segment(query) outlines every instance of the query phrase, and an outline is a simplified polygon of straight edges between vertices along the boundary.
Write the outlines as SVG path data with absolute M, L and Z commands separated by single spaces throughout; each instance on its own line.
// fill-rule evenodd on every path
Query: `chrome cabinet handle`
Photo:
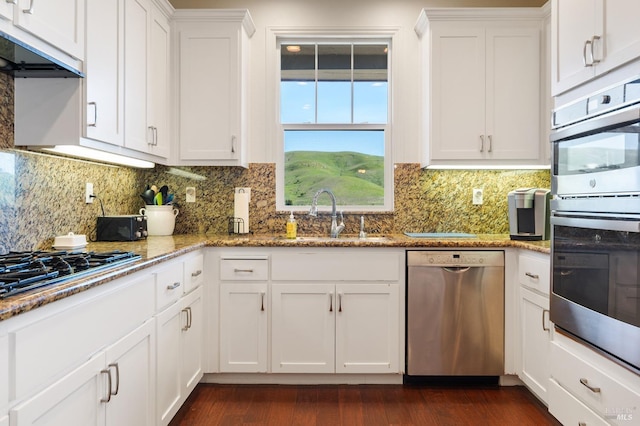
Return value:
M 578 422 L 578 426 L 587 426 L 587 423 L 585 422 Z
M 252 273 L 255 271 L 252 269 L 241 269 L 235 268 L 234 271 L 236 273 Z
M 583 63 L 584 67 L 589 67 L 593 66 L 593 62 L 588 62 L 587 57 L 587 49 L 590 45 L 589 49 L 592 53 L 593 51 L 592 44 L 592 40 L 586 40 L 583 47 Z
M 179 287 L 182 284 L 179 282 L 174 282 L 173 284 L 169 285 L 167 285 L 167 290 L 173 290 Z
M 338 312 L 342 312 L 342 298 L 343 294 L 342 293 L 338 293 Z
M 591 64 L 597 64 L 601 62 L 601 59 L 596 59 L 594 53 L 594 47 L 595 43 L 601 39 L 601 37 L 597 35 L 594 35 L 591 40 L 590 47 Z
M 198 270 L 196 271 L 191 273 L 192 278 L 193 277 L 196 277 L 202 274 L 202 270 Z
M 549 310 L 548 309 L 544 309 L 542 312 L 542 327 L 543 331 L 550 331 L 550 328 L 545 325 L 545 316 L 548 316 L 549 312 Z
M 106 403 L 110 402 L 112 394 L 112 383 L 111 370 L 109 369 L 104 369 L 99 372 L 102 374 L 106 374 L 107 376 L 108 384 L 108 388 L 109 390 L 106 398 L 101 398 L 100 402 Z
M 265 291 L 260 293 L 261 297 L 261 311 L 265 311 L 264 304 Z
M 6 3 L 11 4 L 17 5 L 18 4 L 18 0 L 6 0 Z
M 186 331 L 191 328 L 192 324 L 192 314 L 191 307 L 183 308 L 181 312 L 185 312 L 187 321 L 184 327 L 182 327 L 182 331 Z
M 488 135 L 488 150 L 487 152 L 491 153 L 492 151 L 492 135 Z
M 148 126 L 148 129 L 151 133 L 151 141 L 147 144 L 153 146 L 157 146 L 157 127 L 155 126 Z
M 119 364 L 117 363 L 112 363 L 108 365 L 109 369 L 112 368 L 114 368 L 116 373 L 116 387 L 115 392 L 112 393 L 114 396 L 118 394 L 119 390 L 120 379 L 119 378 Z
M 525 272 L 525 274 L 526 276 L 536 280 L 539 279 L 539 275 L 528 272 Z
M 33 14 L 34 12 L 34 4 L 35 0 L 31 0 L 30 3 L 30 7 L 27 9 L 23 9 L 23 11 L 22 12 L 26 14 Z
M 96 127 L 97 125 L 97 103 L 95 102 L 88 102 L 88 105 L 94 107 L 94 119 L 92 124 L 88 124 L 88 127 Z
M 484 135 L 480 135 L 480 142 L 481 140 L 480 148 L 480 152 L 484 152 Z
M 584 378 L 580 378 L 579 380 L 582 385 L 588 388 L 591 392 L 596 393 L 600 393 L 601 391 L 602 390 L 598 387 L 596 387 L 589 385 L 588 380 Z
M 231 137 L 231 153 L 235 153 L 235 149 L 236 137 L 237 136 L 233 135 Z
M 333 312 L 333 292 L 331 292 L 329 293 L 330 307 L 329 312 Z

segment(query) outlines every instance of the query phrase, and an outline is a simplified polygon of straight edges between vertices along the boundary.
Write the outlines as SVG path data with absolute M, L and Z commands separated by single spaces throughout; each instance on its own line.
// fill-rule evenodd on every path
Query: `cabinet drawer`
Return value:
M 113 342 L 145 321 L 153 315 L 153 277 L 149 273 L 138 279 L 125 282 L 113 292 L 10 332 L 11 348 L 10 359 L 14 360 L 13 370 L 15 387 L 10 393 L 12 399 L 20 399 L 78 365 L 100 349 Z
M 224 281 L 267 281 L 269 273 L 268 270 L 269 262 L 267 256 L 260 256 L 248 257 L 244 256 L 235 257 L 231 256 L 227 257 L 223 256 L 220 262 L 220 279 Z
M 548 388 L 549 404 L 549 412 L 564 425 L 574 425 L 605 426 L 609 424 L 560 386 L 554 380 L 550 380 Z
M 630 389 L 616 379 L 613 374 L 600 369 L 571 352 L 557 342 L 553 342 L 551 346 L 551 376 L 561 386 L 595 412 L 604 417 L 632 410 L 634 416 L 640 415 L 636 410 L 640 398 L 640 394 Z
M 358 248 L 358 252 L 327 252 L 315 251 L 291 253 L 273 253 L 272 258 L 272 280 L 277 281 L 393 281 L 398 281 L 400 277 L 401 264 L 404 260 L 398 253 L 390 252 L 367 251 Z
M 183 261 L 175 261 L 158 270 L 154 273 L 156 282 L 156 309 L 159 310 L 168 305 L 176 301 L 184 293 L 183 272 Z
M 184 279 L 185 287 L 184 292 L 187 293 L 198 287 L 202 285 L 204 281 L 204 263 L 202 254 L 198 254 L 193 257 L 186 260 L 184 264 Z
M 540 257 L 529 254 L 520 254 L 519 257 L 518 267 L 519 283 L 522 285 L 530 288 L 547 295 L 550 293 L 550 260 L 548 256 L 544 257 Z

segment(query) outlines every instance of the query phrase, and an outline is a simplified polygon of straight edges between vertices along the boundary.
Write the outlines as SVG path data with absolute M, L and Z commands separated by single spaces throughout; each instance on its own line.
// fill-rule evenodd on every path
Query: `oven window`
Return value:
M 553 225 L 553 292 L 558 295 L 592 310 L 633 325 L 640 326 L 640 234 L 634 233 Z
M 571 175 L 598 172 L 640 166 L 638 152 L 640 148 L 640 125 L 636 123 L 608 131 L 576 139 L 561 141 L 554 144 L 554 156 L 555 160 L 554 169 L 555 175 Z

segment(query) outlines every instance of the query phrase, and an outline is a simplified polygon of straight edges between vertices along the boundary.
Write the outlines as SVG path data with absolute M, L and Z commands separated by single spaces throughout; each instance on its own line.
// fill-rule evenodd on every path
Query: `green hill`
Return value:
M 318 189 L 325 188 L 331 189 L 336 196 L 339 205 L 367 205 L 382 204 L 384 196 L 384 162 L 383 157 L 370 155 L 354 152 L 334 152 L 295 151 L 285 153 L 285 204 L 290 205 L 310 205 L 313 196 Z M 321 197 L 319 205 L 329 205 L 328 198 Z

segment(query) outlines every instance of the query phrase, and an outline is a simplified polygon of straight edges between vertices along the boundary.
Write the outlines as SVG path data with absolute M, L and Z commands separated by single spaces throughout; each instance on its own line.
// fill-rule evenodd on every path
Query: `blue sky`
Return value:
M 290 131 L 285 131 L 285 152 L 294 151 L 322 151 L 329 152 L 352 151 L 373 155 L 384 156 L 384 131 Z M 316 86 L 314 82 L 287 82 L 281 82 L 281 123 L 315 123 L 316 117 L 315 106 Z M 317 88 L 318 123 L 343 124 L 351 124 L 351 82 L 331 81 L 333 82 L 319 82 Z M 353 86 L 354 99 L 353 106 L 354 112 L 353 123 L 387 123 L 387 93 L 388 87 L 386 82 L 355 82 Z

